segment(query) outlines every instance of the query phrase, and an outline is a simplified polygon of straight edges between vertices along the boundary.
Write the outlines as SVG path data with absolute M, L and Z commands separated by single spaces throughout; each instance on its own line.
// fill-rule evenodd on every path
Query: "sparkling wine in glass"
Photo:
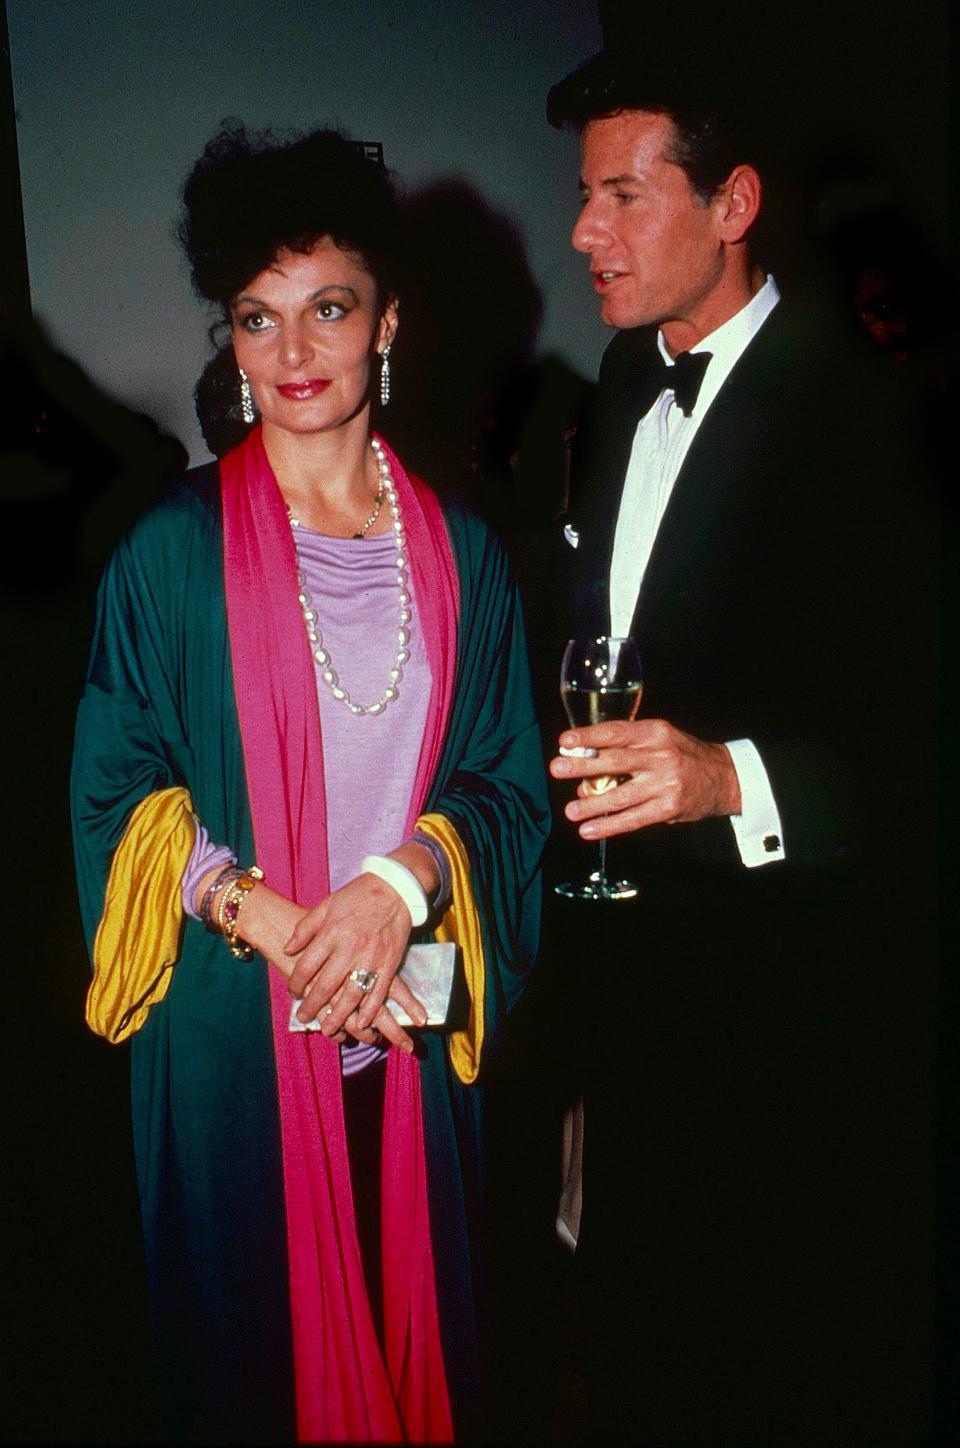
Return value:
M 572 727 L 581 727 L 617 719 L 630 720 L 635 719 L 641 700 L 643 683 L 641 662 L 635 641 L 627 637 L 571 638 L 566 647 L 561 668 L 560 691 L 565 711 Z M 555 892 L 568 898 L 591 900 L 625 900 L 635 898 L 640 891 L 630 880 L 610 880 L 606 873 L 606 839 L 598 841 L 598 864 L 585 881 L 559 883 Z M 584 782 L 589 793 L 601 794 L 615 787 L 619 781 L 616 776 L 598 776 Z M 595 754 L 592 750 L 577 749 L 567 752 L 583 757 Z

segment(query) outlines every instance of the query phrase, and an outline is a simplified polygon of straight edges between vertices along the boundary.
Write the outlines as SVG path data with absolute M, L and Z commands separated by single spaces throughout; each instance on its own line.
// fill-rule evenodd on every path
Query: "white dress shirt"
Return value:
M 778 302 L 780 294 L 771 275 L 763 286 L 740 311 L 690 349 L 691 353 L 708 352 L 712 354 L 690 417 L 685 416 L 670 390 L 665 388 L 638 424 L 625 477 L 615 533 L 610 578 L 611 631 L 614 636 L 628 634 L 646 568 L 677 477 L 699 426 L 736 362 Z M 740 783 L 741 813 L 730 818 L 743 864 L 751 868 L 786 858 L 778 809 L 760 754 L 750 739 L 726 741 Z M 667 366 L 674 365 L 660 333 L 657 345 Z

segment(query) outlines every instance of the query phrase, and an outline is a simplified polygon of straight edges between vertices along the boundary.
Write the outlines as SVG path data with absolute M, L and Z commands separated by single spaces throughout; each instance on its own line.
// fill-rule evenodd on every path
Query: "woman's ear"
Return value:
M 378 328 L 376 347 L 377 352 L 382 354 L 386 348 L 393 343 L 399 324 L 398 310 L 399 300 L 396 296 L 390 296 L 382 312 Z

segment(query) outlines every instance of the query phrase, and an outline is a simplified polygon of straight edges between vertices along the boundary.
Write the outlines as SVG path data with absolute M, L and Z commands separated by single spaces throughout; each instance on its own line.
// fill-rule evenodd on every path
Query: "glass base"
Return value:
M 616 901 L 634 899 L 640 894 L 639 887 L 628 880 L 609 880 L 598 871 L 594 871 L 584 882 L 567 882 L 556 885 L 553 890 L 559 895 L 570 899 Z

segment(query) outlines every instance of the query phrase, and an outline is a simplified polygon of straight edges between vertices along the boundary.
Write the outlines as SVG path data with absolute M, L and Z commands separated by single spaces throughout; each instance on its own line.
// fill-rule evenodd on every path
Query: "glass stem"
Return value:
M 606 878 L 606 856 L 607 842 L 606 838 L 602 838 L 598 843 L 599 864 L 598 869 L 600 882 L 605 884 Z

